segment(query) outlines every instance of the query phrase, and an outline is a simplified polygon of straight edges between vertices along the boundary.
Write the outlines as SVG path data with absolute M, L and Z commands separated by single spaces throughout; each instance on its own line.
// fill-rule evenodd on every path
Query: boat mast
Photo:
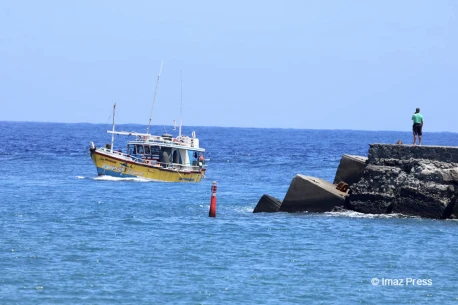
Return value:
M 158 75 L 155 89 L 154 96 L 154 97 L 150 114 L 148 125 L 146 132 L 148 134 L 149 134 L 150 124 L 151 123 L 153 110 L 156 97 L 157 90 L 160 77 L 161 71 L 162 71 L 163 61 L 161 63 L 161 67 Z
M 179 132 L 179 136 L 181 139 L 182 131 L 182 72 L 180 69 L 180 73 L 181 89 L 181 95 L 180 112 L 180 119 Z
M 116 107 L 116 103 L 115 102 L 113 109 L 113 114 L 112 131 L 113 133 L 112 134 L 111 145 L 110 152 L 113 153 L 114 138 L 115 124 Z

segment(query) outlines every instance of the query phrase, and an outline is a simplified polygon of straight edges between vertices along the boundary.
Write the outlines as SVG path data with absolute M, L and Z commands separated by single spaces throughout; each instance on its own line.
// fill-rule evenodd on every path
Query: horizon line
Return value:
M 253 126 L 249 127 L 245 126 L 227 126 L 205 125 L 185 125 L 183 126 L 194 127 L 233 128 L 262 129 L 283 129 L 306 130 L 313 130 L 336 131 L 353 131 L 386 132 L 411 132 L 411 130 L 372 130 L 356 129 L 352 129 L 328 128 L 309 128 L 287 127 L 257 127 Z M 108 123 L 101 123 L 79 122 L 60 122 L 38 121 L 28 121 L 0 120 L 0 123 L 30 123 L 53 124 L 79 124 L 102 125 L 113 125 Z M 458 133 L 453 131 L 425 131 L 425 133 Z M 147 126 L 146 124 L 132 123 L 121 123 L 115 125 L 130 125 Z M 150 124 L 153 126 L 172 126 L 174 125 L 162 124 Z

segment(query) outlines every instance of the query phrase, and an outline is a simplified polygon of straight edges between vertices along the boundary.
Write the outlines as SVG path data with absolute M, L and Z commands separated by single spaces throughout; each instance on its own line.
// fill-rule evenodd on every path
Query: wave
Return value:
M 355 218 L 365 218 L 372 219 L 379 218 L 383 219 L 398 218 L 416 218 L 421 219 L 421 217 L 413 216 L 409 216 L 397 213 L 387 214 L 367 214 L 354 211 L 347 210 L 345 211 L 327 212 L 323 213 L 329 216 L 341 216 Z
M 155 180 L 150 180 L 148 179 L 128 177 L 124 178 L 119 177 L 105 176 L 101 175 L 103 176 L 92 177 L 76 176 L 77 179 L 89 179 L 99 181 L 125 181 L 144 182 L 152 182 Z

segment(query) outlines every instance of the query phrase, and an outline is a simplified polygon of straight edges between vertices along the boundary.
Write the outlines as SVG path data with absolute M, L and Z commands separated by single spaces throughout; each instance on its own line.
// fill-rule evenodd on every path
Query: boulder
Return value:
M 318 178 L 298 174 L 293 179 L 287 192 L 280 208 L 280 211 L 293 212 L 300 212 L 304 211 L 313 212 L 328 212 L 333 210 L 337 206 L 344 206 L 345 202 L 346 192 L 342 192 L 336 189 L 336 186 L 329 182 Z
M 269 195 L 265 194 L 260 198 L 260 199 L 257 204 L 253 212 L 253 213 L 266 212 L 278 212 L 282 203 L 280 200 Z
M 344 154 L 341 159 L 337 170 L 335 175 L 334 184 L 338 184 L 340 182 L 344 182 L 350 186 L 358 182 L 361 178 L 364 172 L 365 166 L 366 168 L 366 163 L 368 158 L 359 156 L 351 155 Z

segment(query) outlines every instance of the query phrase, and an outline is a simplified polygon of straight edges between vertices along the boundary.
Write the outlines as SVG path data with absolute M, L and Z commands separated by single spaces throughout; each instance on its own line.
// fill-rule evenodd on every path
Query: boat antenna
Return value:
M 116 102 L 113 107 L 113 115 L 112 130 L 112 134 L 111 143 L 110 152 L 113 153 L 114 138 L 115 124 L 116 107 Z
M 162 69 L 163 63 L 163 61 L 162 60 L 160 70 L 158 75 L 155 89 L 153 102 L 152 105 L 149 119 L 148 126 L 146 131 L 147 135 L 149 133 L 150 125 L 152 118 L 153 110 L 156 97 L 157 90 L 160 77 Z
M 181 139 L 182 131 L 182 98 L 183 94 L 182 85 L 182 70 L 180 70 L 180 74 L 181 88 L 181 95 L 180 112 L 180 119 L 179 132 L 179 136 Z

